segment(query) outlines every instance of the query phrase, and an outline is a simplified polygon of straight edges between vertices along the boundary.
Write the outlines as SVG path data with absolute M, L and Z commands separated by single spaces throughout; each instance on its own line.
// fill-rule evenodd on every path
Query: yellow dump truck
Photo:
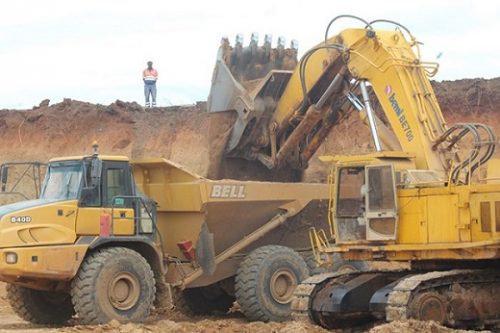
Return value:
M 164 159 L 152 159 L 130 163 L 127 157 L 98 155 L 97 149 L 93 155 L 51 159 L 39 199 L 21 202 L 0 207 L 0 280 L 7 282 L 8 298 L 15 312 L 29 322 L 46 324 L 67 322 L 75 313 L 81 322 L 87 324 L 103 323 L 115 319 L 121 322 L 145 320 L 154 305 L 168 289 L 181 290 L 183 298 L 194 312 L 201 313 L 212 309 L 227 310 L 236 299 L 251 319 L 282 320 L 289 317 L 291 299 L 295 286 L 310 273 L 304 257 L 297 250 L 304 250 L 308 247 L 307 230 L 310 226 L 327 227 L 326 208 L 328 193 L 327 184 L 277 183 L 224 180 L 208 180 Z

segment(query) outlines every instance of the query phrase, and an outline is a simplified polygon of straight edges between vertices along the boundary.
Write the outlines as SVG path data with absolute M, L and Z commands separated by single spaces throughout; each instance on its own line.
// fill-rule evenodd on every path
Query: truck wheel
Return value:
M 146 319 L 151 310 L 155 296 L 155 281 L 153 271 L 143 256 L 133 250 L 122 247 L 115 247 L 96 250 L 85 259 L 71 285 L 71 296 L 77 314 L 83 324 L 99 324 L 106 323 L 114 319 L 120 322 L 140 322 Z
M 284 321 L 291 318 L 291 314 L 290 303 L 295 289 L 298 284 L 309 276 L 308 268 L 303 258 L 295 251 L 287 247 L 281 246 L 272 245 L 261 247 L 251 252 L 240 265 L 236 277 L 236 298 L 244 315 L 250 320 L 259 321 Z
M 74 312 L 73 306 L 70 295 L 66 293 L 58 291 L 43 291 L 26 288 L 8 284 L 6 289 L 9 302 L 15 313 L 20 317 L 25 320 L 35 324 L 54 324 L 58 325 L 63 324 L 69 320 L 73 316 Z
M 344 260 L 340 254 L 336 253 L 333 256 L 333 263 L 329 271 L 332 272 L 337 272 L 344 273 L 362 271 L 369 271 L 369 266 L 368 262 L 364 261 L 356 261 Z
M 229 295 L 221 288 L 217 285 L 211 286 L 185 289 L 182 293 L 182 296 L 187 306 L 192 314 L 197 315 L 213 314 L 218 312 L 221 313 L 227 313 L 234 301 L 234 297 Z

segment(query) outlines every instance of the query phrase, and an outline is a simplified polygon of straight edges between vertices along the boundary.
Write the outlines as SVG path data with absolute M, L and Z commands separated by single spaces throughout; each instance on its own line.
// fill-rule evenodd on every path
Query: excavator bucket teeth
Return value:
M 280 37 L 277 47 L 272 48 L 272 39 L 271 35 L 266 35 L 262 45 L 258 45 L 258 36 L 254 33 L 248 46 L 244 47 L 242 35 L 238 35 L 234 46 L 230 45 L 228 38 L 223 38 L 217 55 L 208 102 L 208 112 L 237 111 L 237 117 L 225 149 L 226 155 L 242 157 L 249 159 L 258 159 L 251 154 L 253 142 L 262 141 L 261 136 L 266 136 L 269 125 L 269 121 L 275 108 L 277 101 L 281 96 L 297 64 L 297 41 L 292 41 L 290 48 L 285 48 L 285 39 Z

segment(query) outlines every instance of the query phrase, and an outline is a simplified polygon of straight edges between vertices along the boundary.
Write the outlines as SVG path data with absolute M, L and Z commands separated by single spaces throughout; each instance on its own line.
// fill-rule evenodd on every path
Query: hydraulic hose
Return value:
M 300 109 L 300 113 L 304 113 L 308 106 L 307 103 L 307 89 L 305 79 L 305 69 L 311 55 L 319 50 L 326 49 L 336 49 L 342 51 L 347 50 L 345 46 L 341 44 L 332 44 L 328 45 L 321 45 L 307 51 L 303 56 L 300 62 L 299 73 L 300 81 L 302 90 L 303 98 L 302 104 Z
M 376 19 L 378 20 L 374 20 L 368 23 L 365 27 L 366 28 L 370 27 L 371 28 L 374 23 L 388 23 L 393 24 L 401 28 L 407 32 L 411 39 L 414 39 L 414 37 L 408 28 L 401 24 L 395 21 L 384 19 Z
M 332 24 L 337 20 L 341 18 L 352 18 L 360 21 L 366 24 L 366 28 L 367 26 L 370 30 L 374 30 L 373 29 L 371 25 L 371 22 L 369 22 L 357 16 L 346 14 L 342 15 L 337 16 L 330 21 L 326 29 L 325 34 L 325 44 L 326 44 L 328 37 L 329 30 Z
M 411 40 L 414 44 L 416 47 L 417 52 L 417 56 L 420 60 L 420 51 L 416 38 L 415 38 L 407 27 L 395 21 L 384 19 L 378 19 L 372 21 L 368 23 L 365 27 L 366 28 L 370 27 L 371 28 L 374 23 L 387 23 L 395 25 L 400 28 L 407 32 Z

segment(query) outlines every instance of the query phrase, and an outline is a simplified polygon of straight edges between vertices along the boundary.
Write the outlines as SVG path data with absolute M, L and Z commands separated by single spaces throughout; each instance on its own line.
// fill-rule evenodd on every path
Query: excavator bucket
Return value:
M 208 103 L 208 112 L 236 111 L 237 116 L 229 138 L 225 147 L 225 156 L 259 161 L 271 170 L 287 167 L 300 170 L 307 167 L 307 163 L 331 129 L 337 122 L 343 109 L 344 99 L 336 98 L 343 92 L 345 67 L 339 52 L 335 50 L 322 50 L 313 54 L 309 54 L 300 66 L 297 58 L 298 44 L 294 39 L 288 48 L 285 48 L 285 39 L 280 37 L 275 48 L 272 47 L 272 37 L 266 34 L 263 44 L 259 46 L 257 34 L 253 33 L 248 47 L 243 47 L 243 39 L 241 35 L 237 35 L 235 45 L 231 46 L 227 38 L 223 38 L 217 56 Z M 309 58 L 315 63 L 319 62 L 322 66 L 311 66 L 307 68 L 307 75 L 303 74 Z
M 239 100 L 249 106 L 253 105 L 253 100 L 261 91 L 269 77 L 271 72 L 279 72 L 282 79 L 279 83 L 272 83 L 277 87 L 285 85 L 287 79 L 297 64 L 297 42 L 293 40 L 290 48 L 285 48 L 285 39 L 281 36 L 275 49 L 271 47 L 272 35 L 266 35 L 263 46 L 258 47 L 258 37 L 255 32 L 248 47 L 242 47 L 243 39 L 242 35 L 237 35 L 235 46 L 231 46 L 227 38 L 223 38 L 218 52 L 212 80 L 211 91 L 208 100 L 208 112 L 217 112 L 237 109 Z M 279 98 L 279 89 L 275 90 L 274 97 Z
M 235 46 L 231 46 L 227 38 L 223 38 L 217 56 L 215 68 L 213 73 L 211 89 L 208 99 L 208 112 L 236 111 L 238 115 L 225 150 L 228 155 L 244 157 L 250 159 L 255 159 L 249 151 L 245 152 L 243 148 L 236 152 L 237 148 L 244 145 L 243 141 L 247 142 L 256 140 L 259 136 L 267 134 L 262 133 L 262 126 L 256 126 L 255 122 L 265 113 L 273 112 L 278 99 L 282 96 L 284 90 L 297 64 L 298 43 L 294 40 L 290 43 L 290 48 L 285 48 L 285 38 L 279 37 L 277 48 L 272 48 L 272 35 L 266 35 L 263 46 L 258 46 L 258 35 L 253 33 L 248 47 L 243 47 L 243 35 L 237 35 Z

